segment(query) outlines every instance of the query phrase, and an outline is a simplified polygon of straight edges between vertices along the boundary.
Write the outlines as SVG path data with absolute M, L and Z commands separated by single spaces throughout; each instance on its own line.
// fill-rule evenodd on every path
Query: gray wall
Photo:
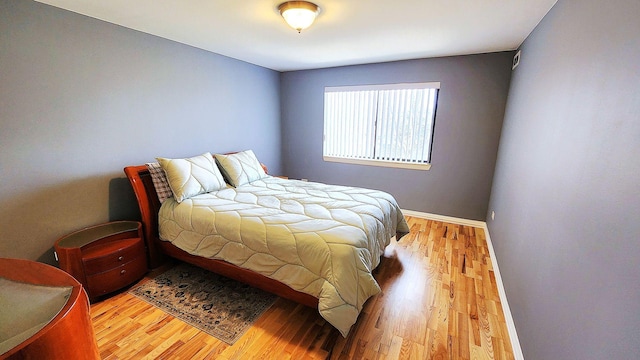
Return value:
M 283 163 L 286 176 L 316 181 L 381 189 L 393 193 L 402 208 L 407 209 L 471 219 L 485 219 L 511 71 L 512 52 L 428 59 L 282 73 L 281 78 Z M 431 169 L 427 171 L 410 170 L 324 162 L 322 158 L 323 110 L 323 94 L 325 86 L 349 85 L 440 81 L 441 85 L 436 119 Z
M 31 1 L 1 0 L 0 8 L 0 257 L 14 257 L 53 262 L 51 248 L 56 238 L 75 229 L 110 220 L 139 217 L 133 194 L 122 170 L 124 166 L 152 161 L 156 156 L 177 157 L 196 155 L 206 151 L 223 152 L 251 148 L 275 173 L 280 172 L 280 137 L 279 74 L 273 71 Z
M 596 0 L 560 0 L 523 44 L 521 64 L 513 73 L 490 205 L 496 214 L 495 221 L 487 220 L 507 295 L 525 357 L 531 359 L 640 359 L 640 89 L 640 2 L 633 0 L 600 1 Z

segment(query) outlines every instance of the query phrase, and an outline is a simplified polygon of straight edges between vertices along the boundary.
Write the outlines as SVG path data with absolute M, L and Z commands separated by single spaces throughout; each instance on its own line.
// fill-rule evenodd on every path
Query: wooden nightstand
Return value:
M 147 271 L 147 263 L 146 254 L 141 223 L 133 221 L 115 221 L 86 228 L 67 235 L 57 240 L 54 246 L 61 269 L 75 277 L 85 288 L 92 302 L 101 296 L 125 287 L 142 278 Z

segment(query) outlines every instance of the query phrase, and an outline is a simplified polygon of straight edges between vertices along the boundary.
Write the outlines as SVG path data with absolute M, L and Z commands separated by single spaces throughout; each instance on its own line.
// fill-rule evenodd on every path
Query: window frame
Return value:
M 328 86 L 324 88 L 323 123 L 323 161 L 332 162 L 373 166 L 399 168 L 421 170 L 427 170 L 431 169 L 433 144 L 435 129 L 435 123 L 439 98 L 440 82 L 422 82 L 418 83 L 400 83 L 365 85 L 341 86 Z M 427 162 L 417 162 L 386 160 L 359 158 L 350 158 L 335 156 L 325 155 L 327 143 L 327 121 L 326 117 L 328 104 L 326 94 L 332 92 L 346 92 L 388 90 L 411 90 L 414 89 L 436 89 L 435 100 L 433 106 L 433 116 L 430 120 L 430 141 L 428 145 L 428 158 Z M 375 141 L 373 147 L 375 148 Z

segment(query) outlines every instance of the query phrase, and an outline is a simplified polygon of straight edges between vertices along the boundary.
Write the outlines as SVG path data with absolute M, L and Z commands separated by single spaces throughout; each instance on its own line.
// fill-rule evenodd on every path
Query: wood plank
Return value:
M 195 359 L 470 359 L 514 359 L 483 229 L 411 217 L 407 217 L 412 232 L 398 242 L 393 241 L 386 250 L 379 267 L 374 274 L 381 288 L 381 293 L 368 300 L 348 337 L 344 338 L 314 310 L 289 300 L 280 299 L 232 346 L 196 329 L 125 292 L 91 305 L 91 314 L 101 357 L 105 359 L 158 358 Z M 143 281 L 166 269 L 160 269 L 147 276 Z

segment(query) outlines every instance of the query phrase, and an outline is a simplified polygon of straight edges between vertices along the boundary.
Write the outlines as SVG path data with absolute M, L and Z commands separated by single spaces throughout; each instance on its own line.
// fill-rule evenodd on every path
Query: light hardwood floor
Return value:
M 381 264 L 374 274 L 383 291 L 368 301 L 346 340 L 318 315 L 317 311 L 280 298 L 232 347 L 204 333 L 124 292 L 91 305 L 91 313 L 99 349 L 102 359 L 405 359 L 514 359 L 483 229 L 406 216 L 412 232 L 388 247 Z

